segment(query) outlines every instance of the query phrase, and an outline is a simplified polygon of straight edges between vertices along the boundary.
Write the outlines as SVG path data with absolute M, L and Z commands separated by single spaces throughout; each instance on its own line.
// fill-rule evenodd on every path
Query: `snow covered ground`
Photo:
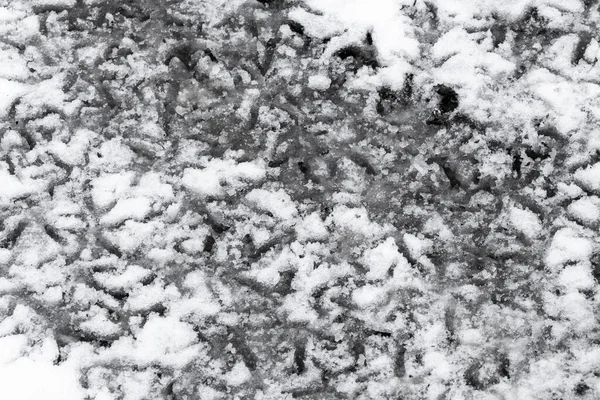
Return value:
M 0 400 L 167 399 L 599 399 L 600 395 L 600 86 L 599 2 L 592 0 L 183 0 L 0 0 Z

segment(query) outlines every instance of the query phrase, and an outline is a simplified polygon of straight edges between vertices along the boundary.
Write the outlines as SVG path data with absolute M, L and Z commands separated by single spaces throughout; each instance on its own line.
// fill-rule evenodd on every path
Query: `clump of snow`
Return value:
M 407 247 L 410 254 L 412 258 L 419 259 L 423 255 L 432 244 L 429 239 L 422 239 L 412 234 L 405 233 L 403 237 L 403 241 Z
M 596 163 L 596 164 L 577 170 L 574 175 L 575 181 L 585 189 L 595 192 L 600 192 L 600 163 Z
M 384 301 L 387 290 L 382 286 L 372 285 L 368 284 L 356 289 L 352 292 L 352 297 L 354 301 L 359 307 L 364 308 L 373 307 L 380 304 Z
M 85 398 L 84 392 L 79 383 L 79 375 L 77 371 L 66 365 L 61 365 L 57 366 L 47 362 L 39 362 L 33 361 L 27 358 L 19 358 L 13 362 L 6 364 L 0 366 L 0 394 L 4 399 L 19 400 L 31 400 L 35 399 L 58 400 L 80 400 Z
M 197 341 L 197 334 L 193 329 L 191 325 L 171 316 L 163 317 L 151 314 L 147 321 L 141 329 L 135 336 L 135 341 L 132 342 L 130 338 L 123 337 L 113 344 L 110 351 L 116 356 L 131 358 L 143 364 L 155 362 L 176 365 L 186 364 L 192 355 L 197 354 L 197 349 L 194 345 Z
M 571 290 L 584 290 L 593 288 L 595 285 L 595 281 L 592 275 L 592 272 L 588 264 L 583 263 L 577 263 L 579 264 L 566 266 L 561 272 L 558 278 L 558 283 Z
M 509 214 L 510 221 L 514 228 L 529 238 L 536 238 L 541 234 L 542 230 L 542 226 L 538 216 L 536 214 L 529 210 L 515 207 L 511 207 Z
M 348 230 L 354 233 L 362 234 L 367 237 L 372 237 L 381 235 L 384 231 L 383 227 L 376 223 L 371 221 L 368 215 L 367 211 L 364 207 L 356 208 L 350 208 L 344 205 L 336 206 L 326 222 L 331 222 L 339 228 Z
M 321 240 L 326 238 L 328 234 L 327 228 L 325 224 L 317 212 L 314 212 L 303 218 L 295 227 L 297 235 L 297 239 L 302 242 L 310 240 Z
M 399 261 L 403 256 L 399 253 L 398 248 L 393 238 L 387 238 L 386 240 L 375 247 L 366 251 L 363 256 L 363 263 L 369 270 L 365 276 L 369 279 L 383 279 L 387 276 L 389 269 Z
M 600 203 L 600 199 L 595 196 L 589 196 L 577 200 L 569 205 L 567 209 L 570 214 L 571 215 L 578 220 L 589 223 L 596 223 L 600 218 L 600 211 L 598 207 Z
M 270 191 L 262 189 L 254 189 L 246 195 L 246 200 L 251 204 L 261 210 L 269 212 L 276 217 L 283 220 L 292 220 L 297 214 L 297 210 L 295 205 L 290 196 L 281 189 L 274 191 Z
M 250 371 L 242 361 L 238 361 L 234 366 L 224 377 L 228 384 L 232 386 L 238 386 L 243 384 L 249 380 L 252 375 Z
M 237 163 L 233 160 L 228 160 L 215 159 L 205 162 L 204 169 L 189 168 L 185 170 L 182 178 L 182 182 L 185 187 L 202 197 L 221 197 L 229 192 L 233 193 L 250 183 L 262 180 L 266 175 L 266 171 L 263 163 L 257 161 Z
M 575 261 L 588 262 L 593 252 L 593 244 L 589 239 L 578 234 L 572 228 L 563 228 L 555 233 L 546 256 L 546 264 L 549 268 L 554 269 L 569 261 Z
M 143 220 L 148 215 L 151 210 L 151 203 L 149 199 L 144 197 L 138 197 L 136 198 L 120 199 L 111 210 L 100 219 L 100 222 L 105 225 L 114 225 L 128 219 Z
M 308 87 L 314 90 L 318 90 L 323 91 L 329 89 L 331 83 L 331 79 L 324 75 L 313 75 L 308 78 Z
M 91 182 L 92 188 L 91 193 L 92 199 L 96 206 L 102 208 L 108 206 L 114 201 L 118 199 L 128 190 L 134 179 L 134 173 L 130 171 L 131 172 L 113 173 L 103 174 Z
M 117 290 L 129 288 L 133 286 L 150 275 L 151 271 L 138 265 L 131 264 L 133 265 L 128 265 L 126 269 L 118 274 L 114 274 L 106 272 L 98 272 L 94 274 L 94 279 L 105 288 L 112 290 Z

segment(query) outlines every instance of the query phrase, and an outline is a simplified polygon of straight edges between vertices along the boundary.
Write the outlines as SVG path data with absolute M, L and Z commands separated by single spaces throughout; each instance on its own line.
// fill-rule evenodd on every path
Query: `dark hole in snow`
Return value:
M 287 21 L 287 25 L 288 25 L 291 31 L 299 35 L 303 36 L 305 31 L 303 26 L 299 23 L 295 21 L 291 20 Z
M 302 174 L 307 175 L 309 171 L 309 167 L 308 166 L 305 162 L 301 161 L 300 160 L 297 164 L 299 169 Z
M 517 177 L 517 178 L 521 178 L 521 173 L 522 159 L 520 155 L 521 154 L 515 153 L 513 156 L 512 167 L 512 171 L 516 173 Z
M 400 345 L 399 345 L 395 356 L 394 363 L 394 372 L 395 376 L 400 377 L 404 377 L 406 374 L 405 358 L 406 354 L 406 347 L 402 344 Z
M 367 66 L 371 67 L 375 69 L 379 68 L 379 63 L 376 58 L 374 51 L 360 47 L 355 45 L 351 45 L 343 48 L 335 52 L 334 55 L 344 60 L 352 57 L 354 60 L 355 66 L 354 70 L 355 72 L 363 66 Z
M 449 179 L 451 188 L 460 188 L 461 185 L 459 180 L 455 171 L 446 164 L 445 163 L 441 165 L 443 171 L 447 178 Z
M 575 393 L 580 396 L 585 395 L 585 393 L 587 393 L 590 388 L 587 384 L 583 382 L 579 382 L 575 387 Z
M 525 150 L 525 154 L 530 158 L 533 160 L 542 160 L 546 159 L 550 156 L 548 153 L 548 147 L 544 144 L 543 143 L 539 150 L 535 150 L 530 148 Z
M 63 238 L 59 235 L 56 229 L 49 225 L 44 225 L 44 230 L 49 237 L 56 242 L 60 244 L 64 244 L 65 242 Z
M 441 97 L 438 107 L 442 113 L 450 112 L 458 108 L 459 102 L 457 93 L 451 88 L 445 85 L 436 85 L 434 88 L 439 96 Z
M 373 41 L 372 34 L 371 32 L 367 32 L 365 40 L 366 40 L 367 45 L 371 46 L 372 44 L 373 46 Z
M 6 235 L 6 237 L 0 243 L 0 248 L 12 248 L 27 226 L 29 224 L 25 221 L 20 221 L 14 229 Z
M 275 160 L 269 161 L 268 166 L 268 167 L 272 168 L 276 168 L 280 166 L 286 162 L 288 160 L 286 159 L 282 159 L 280 160 Z
M 210 49 L 206 49 L 203 51 L 205 55 L 209 57 L 209 59 L 213 62 L 218 62 L 218 60 L 211 50 Z
M 502 377 L 504 377 L 510 379 L 510 361 L 507 356 L 506 354 L 501 354 L 499 362 L 498 370 L 498 374 Z
M 209 253 L 211 252 L 214 246 L 215 242 L 215 240 L 213 236 L 209 235 L 205 240 L 203 251 Z
M 294 352 L 294 372 L 299 375 L 304 373 L 306 370 L 305 362 L 306 356 L 306 349 L 304 344 L 302 343 L 296 345 Z
M 494 48 L 498 47 L 498 45 L 504 42 L 506 38 L 507 29 L 505 25 L 501 24 L 494 24 L 490 30 L 492 35 Z
M 587 48 L 590 43 L 592 39 L 592 35 L 588 32 L 585 32 L 579 35 L 579 39 L 575 48 L 572 55 L 571 62 L 572 65 L 577 65 L 582 58 L 583 58 Z
M 162 391 L 163 396 L 167 399 L 174 399 L 174 392 L 173 388 L 176 381 L 174 380 L 172 380 L 172 381 L 168 383 Z
M 173 58 L 177 58 L 183 63 L 188 70 L 192 70 L 194 67 L 192 60 L 192 57 L 196 50 L 189 44 L 183 44 L 176 47 L 169 52 L 165 61 L 165 65 L 169 64 Z

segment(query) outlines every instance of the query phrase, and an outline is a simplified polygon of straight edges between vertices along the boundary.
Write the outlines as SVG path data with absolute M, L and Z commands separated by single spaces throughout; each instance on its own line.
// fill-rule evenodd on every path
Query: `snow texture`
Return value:
M 600 7 L 597 1 L 585 0 L 180 0 L 12 0 L 0 2 L 0 400 L 366 399 L 600 399 L 600 134 Z

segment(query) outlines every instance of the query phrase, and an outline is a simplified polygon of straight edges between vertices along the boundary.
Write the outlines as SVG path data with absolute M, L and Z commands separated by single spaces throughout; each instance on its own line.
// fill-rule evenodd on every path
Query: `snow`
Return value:
M 317 212 L 314 212 L 304 217 L 295 227 L 297 235 L 297 239 L 302 242 L 313 240 L 321 240 L 326 238 L 328 234 L 327 228 L 325 224 Z
M 431 242 L 427 239 L 422 239 L 412 234 L 405 233 L 403 237 L 403 240 L 408 249 L 411 256 L 416 259 L 420 258 L 431 244 Z
M 246 200 L 260 210 L 269 212 L 274 216 L 284 221 L 288 221 L 294 218 L 298 213 L 295 205 L 290 196 L 281 189 L 274 191 L 269 191 L 262 189 L 254 189 L 246 195 Z
M 125 270 L 116 275 L 104 272 L 98 272 L 94 274 L 94 279 L 104 287 L 112 290 L 119 289 L 129 288 L 150 275 L 152 272 L 138 265 L 128 265 Z
M 228 384 L 234 386 L 238 386 L 244 383 L 250 379 L 252 375 L 250 371 L 242 361 L 238 361 L 233 367 L 224 377 Z
M 0 365 L 4 365 L 13 362 L 23 354 L 27 345 L 27 337 L 22 334 L 18 335 L 10 335 L 0 338 Z
M 14 101 L 26 93 L 28 89 L 27 85 L 17 82 L 3 78 L 0 78 L 0 116 L 5 116 L 8 112 Z
M 590 223 L 596 223 L 600 218 L 600 211 L 598 207 L 600 203 L 600 199 L 595 196 L 589 196 L 577 200 L 570 204 L 567 209 L 570 214 L 575 218 L 583 222 Z
M 308 78 L 308 87 L 314 90 L 318 90 L 322 91 L 326 90 L 330 87 L 331 81 L 327 76 L 323 75 L 313 75 Z
M 224 160 L 215 159 L 205 162 L 204 169 L 189 168 L 185 170 L 182 179 L 182 183 L 185 187 L 201 197 L 223 197 L 229 190 L 236 191 L 250 183 L 262 180 L 266 174 L 263 163 L 259 162 L 243 162 L 238 164 L 233 160 Z M 223 187 L 224 183 L 227 187 Z
M 584 168 L 579 169 L 575 172 L 574 177 L 576 183 L 583 187 L 583 188 L 593 192 L 600 192 L 600 163 L 597 163 Z
M 359 307 L 364 308 L 372 307 L 376 306 L 381 303 L 385 299 L 385 295 L 386 291 L 383 287 L 374 285 L 368 284 L 355 290 L 354 289 L 352 296 L 354 301 Z
M 94 179 L 91 183 L 92 187 L 91 193 L 92 199 L 96 206 L 102 208 L 106 207 L 119 198 L 127 191 L 133 182 L 134 176 L 134 172 L 122 172 L 120 173 L 114 173 L 104 174 L 99 177 Z
M 155 362 L 176 365 L 186 361 L 190 356 L 197 352 L 197 348 L 193 347 L 197 340 L 197 334 L 190 325 L 173 317 L 160 317 L 152 313 L 142 328 L 136 335 L 135 341 L 131 342 L 129 338 L 124 337 L 116 342 L 111 350 L 115 355 L 120 355 L 124 357 L 130 356 L 142 363 L 150 363 Z
M 85 397 L 84 392 L 78 381 L 78 372 L 64 365 L 56 366 L 51 363 L 33 361 L 27 358 L 20 358 L 11 363 L 0 365 L 0 394 L 2 398 L 14 400 L 32 400 L 36 399 L 57 400 L 80 400 Z
M 292 4 L 215 0 L 172 2 L 159 11 L 143 1 L 106 16 L 101 0 L 84 0 L 84 10 L 73 0 L 10 1 L 0 8 L 0 347 L 0 399 L 69 399 L 236 398 L 285 399 L 304 395 L 326 397 L 339 392 L 350 398 L 573 398 L 597 398 L 600 388 L 598 353 L 593 338 L 598 326 L 597 267 L 600 177 L 598 122 L 600 118 L 600 47 L 593 37 L 586 49 L 580 48 L 600 15 L 597 9 L 577 0 L 510 0 L 494 3 L 483 0 L 303 0 Z M 190 70 L 179 62 L 165 63 L 165 56 L 185 40 L 190 46 Z M 457 110 L 447 111 L 438 85 L 446 85 L 457 93 Z M 460 177 L 461 188 L 451 187 L 440 166 L 445 162 Z M 131 18 L 163 19 L 164 30 Z M 322 374 L 329 371 L 333 379 L 321 386 Z M 302 160 L 310 172 L 297 167 Z
M 561 266 L 568 261 L 579 261 L 584 262 L 589 261 L 590 256 L 592 255 L 593 245 L 590 240 L 577 234 L 572 228 L 563 228 L 555 233 L 546 256 L 546 264 L 551 270 Z
M 0 187 L 2 188 L 0 191 L 0 205 L 7 204 L 14 199 L 37 191 L 41 188 L 40 184 L 32 179 L 26 178 L 21 179 L 15 175 L 11 175 L 7 170 L 0 169 Z
M 398 248 L 393 238 L 387 238 L 387 239 L 374 248 L 366 251 L 363 256 L 363 263 L 369 270 L 366 276 L 367 278 L 372 280 L 383 279 L 387 276 L 389 269 L 399 261 L 403 256 L 399 253 Z
M 513 227 L 526 236 L 531 239 L 538 237 L 542 231 L 542 225 L 537 215 L 531 211 L 526 209 L 521 209 L 513 206 L 510 210 L 510 220 Z
M 148 215 L 151 210 L 151 202 L 148 198 L 142 197 L 138 197 L 136 198 L 122 199 L 118 200 L 114 207 L 100 219 L 100 222 L 105 225 L 115 225 L 128 219 L 143 220 Z
M 570 290 L 584 290 L 593 288 L 595 286 L 595 282 L 591 270 L 589 266 L 583 263 L 578 263 L 580 264 L 566 266 L 561 272 L 558 278 L 558 283 Z

